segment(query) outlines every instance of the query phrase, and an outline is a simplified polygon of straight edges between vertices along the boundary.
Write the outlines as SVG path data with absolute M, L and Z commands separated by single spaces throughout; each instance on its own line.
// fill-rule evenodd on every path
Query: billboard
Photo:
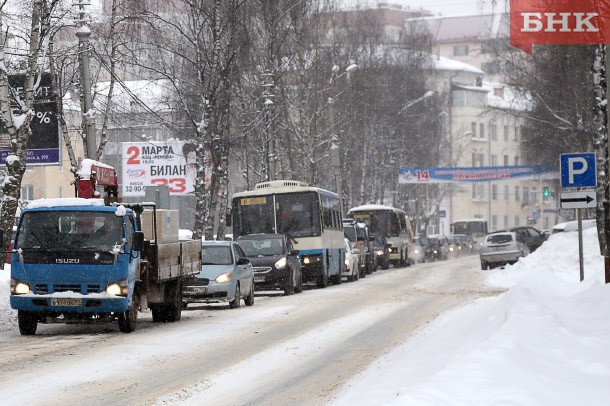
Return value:
M 168 186 L 171 195 L 184 195 L 193 193 L 196 177 L 197 169 L 195 148 L 192 144 L 177 140 L 172 141 L 144 142 L 122 142 L 122 180 L 121 184 L 123 196 L 144 196 L 147 186 Z M 207 175 L 209 172 L 206 168 L 206 186 L 210 183 Z
M 469 168 L 401 168 L 399 171 L 399 184 L 419 184 L 442 183 L 471 182 L 498 181 L 538 179 L 543 175 L 548 175 L 554 172 L 551 168 L 535 165 L 528 166 L 477 167 Z
M 59 164 L 60 160 L 59 143 L 59 131 L 57 115 L 57 104 L 52 88 L 51 76 L 47 73 L 43 73 L 36 93 L 34 99 L 34 116 L 30 125 L 31 134 L 28 143 L 26 163 L 30 165 L 55 164 Z M 5 164 L 10 151 L 10 138 L 0 119 L 0 164 Z M 19 97 L 23 97 L 23 92 L 26 78 L 25 75 L 11 75 L 9 78 L 9 85 L 12 91 L 16 93 Z M 13 99 L 11 105 L 14 110 L 19 109 L 17 104 Z

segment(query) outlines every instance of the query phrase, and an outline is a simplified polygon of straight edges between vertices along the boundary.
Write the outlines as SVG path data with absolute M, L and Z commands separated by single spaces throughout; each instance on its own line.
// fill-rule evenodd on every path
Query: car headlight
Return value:
M 10 284 L 10 294 L 21 295 L 30 293 L 30 289 L 28 284 L 25 283 L 12 278 L 11 277 Z
M 303 264 L 306 265 L 317 263 L 321 262 L 322 258 L 322 256 L 320 255 L 309 255 L 303 257 Z
M 276 262 L 274 265 L 277 269 L 282 269 L 286 266 L 287 262 L 286 257 L 283 257 L 277 261 Z
M 384 251 L 382 250 L 378 250 L 377 253 L 378 256 L 380 256 L 384 255 Z
M 349 269 L 350 265 L 350 261 L 347 257 L 344 262 L 345 262 L 345 264 Z
M 417 249 L 413 251 L 415 252 L 413 253 L 418 254 L 419 252 L 419 250 Z
M 451 247 L 450 246 L 449 251 L 454 251 L 454 249 L 455 248 Z
M 106 291 L 107 294 L 117 296 L 125 296 L 125 298 L 128 294 L 128 281 L 126 278 L 112 283 L 107 286 Z
M 227 272 L 216 277 L 215 282 L 221 284 L 228 283 L 233 279 L 233 275 L 232 272 Z

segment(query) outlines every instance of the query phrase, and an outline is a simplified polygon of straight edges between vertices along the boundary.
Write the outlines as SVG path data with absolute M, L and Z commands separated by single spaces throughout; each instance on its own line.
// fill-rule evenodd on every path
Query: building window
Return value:
M 504 217 L 504 228 L 509 228 L 509 217 L 510 216 L 506 215 Z
M 476 199 L 477 195 L 477 187 L 476 183 L 473 183 L 472 186 L 472 198 L 473 200 Z
M 485 137 L 485 125 L 484 123 L 480 123 L 479 126 L 479 138 L 484 139 Z
M 520 192 L 520 188 L 519 186 L 515 186 L 515 201 L 520 201 L 521 199 Z
M 504 200 L 507 201 L 509 200 L 509 187 L 510 186 L 506 185 L 504 187 Z
M 480 153 L 478 157 L 479 163 L 479 167 L 483 167 L 484 165 L 484 154 L 482 153 Z
M 509 164 L 509 159 L 508 155 L 504 155 L 503 158 L 503 160 L 504 166 L 508 166 Z
M 21 187 L 21 192 L 20 199 L 25 200 L 29 201 L 34 200 L 34 187 L 32 186 L 23 186 L 25 187 Z
M 498 230 L 498 218 L 496 214 L 492 215 L 492 230 L 494 231 Z
M 479 197 L 478 195 L 479 200 L 486 200 L 485 197 L 485 184 L 483 183 L 482 182 L 479 186 Z
M 530 193 L 529 188 L 528 186 L 524 186 L 523 189 L 523 203 L 524 205 L 528 205 L 530 200 Z
M 491 124 L 490 127 L 490 134 L 491 140 L 496 141 L 497 141 L 497 125 L 495 124 Z
M 520 216 L 516 215 L 518 216 L 515 216 L 515 227 L 519 227 L 520 225 Z
M 514 163 L 515 161 L 515 166 L 519 166 L 520 164 L 520 158 L 517 156 L 515 156 Z
M 59 187 L 58 196 L 59 198 L 63 198 L 64 196 L 63 190 L 63 186 L 61 186 Z
M 498 156 L 494 154 L 492 155 L 491 156 L 491 166 L 498 166 Z
M 517 125 L 514 129 L 514 140 L 515 142 L 519 142 L 520 138 L 520 129 Z
M 486 62 L 482 62 L 481 65 L 481 70 L 483 70 L 486 74 L 491 75 L 499 74 L 503 73 L 503 69 L 504 67 L 502 61 L 498 60 L 492 60 L 494 61 Z
M 509 141 L 509 126 L 505 125 L 503 129 L 504 135 L 504 141 L 507 142 Z
M 453 48 L 453 55 L 458 56 L 465 56 L 469 54 L 469 46 L 467 45 L 455 45 Z
M 472 135 L 470 136 L 475 137 L 476 137 L 477 123 L 475 122 L 471 122 L 471 129 Z
M 491 192 L 491 196 L 492 200 L 497 200 L 498 190 L 498 185 L 494 184 L 492 186 Z

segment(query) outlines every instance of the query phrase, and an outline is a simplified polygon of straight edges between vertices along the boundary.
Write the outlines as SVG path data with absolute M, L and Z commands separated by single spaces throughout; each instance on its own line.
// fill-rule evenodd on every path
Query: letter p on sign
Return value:
M 576 154 L 563 154 L 560 156 L 561 188 L 588 187 L 595 187 L 597 184 L 597 179 L 596 158 L 594 153 L 580 153 Z

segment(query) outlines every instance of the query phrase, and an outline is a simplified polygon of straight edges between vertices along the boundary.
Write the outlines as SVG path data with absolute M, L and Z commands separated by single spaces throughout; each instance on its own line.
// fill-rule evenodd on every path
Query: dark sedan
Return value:
M 257 290 L 276 289 L 282 289 L 285 295 L 289 295 L 302 292 L 303 287 L 301 265 L 298 255 L 298 251 L 293 249 L 292 243 L 289 237 L 279 234 L 252 234 L 239 237 L 236 241 L 243 249 L 253 265 L 254 271 L 254 280 Z

